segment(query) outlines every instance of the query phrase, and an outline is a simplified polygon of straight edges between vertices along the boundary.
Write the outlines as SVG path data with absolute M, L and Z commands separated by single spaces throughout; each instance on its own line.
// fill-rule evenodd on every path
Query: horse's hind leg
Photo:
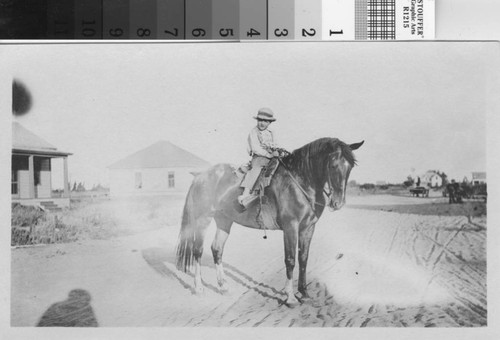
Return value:
M 225 243 L 229 235 L 231 227 L 233 222 L 225 217 L 218 214 L 215 217 L 215 219 L 217 226 L 216 234 L 211 247 L 212 252 L 216 269 L 217 280 L 220 291 L 223 293 L 228 291 L 227 281 L 226 280 L 222 262 L 222 256 L 224 248 Z
M 203 245 L 206 232 L 208 226 L 210 222 L 210 218 L 201 218 L 196 221 L 197 225 L 194 237 L 193 247 L 194 269 L 194 285 L 195 293 L 199 294 L 203 293 L 204 289 L 202 281 L 201 270 L 201 259 L 203 252 Z

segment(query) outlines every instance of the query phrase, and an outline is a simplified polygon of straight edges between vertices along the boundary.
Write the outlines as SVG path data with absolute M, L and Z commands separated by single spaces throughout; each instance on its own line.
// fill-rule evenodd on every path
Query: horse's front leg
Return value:
M 308 257 L 311 240 L 315 229 L 315 224 L 310 224 L 303 229 L 299 231 L 299 238 L 298 242 L 299 256 L 298 255 L 299 263 L 299 271 L 298 290 L 301 295 L 302 299 L 308 299 L 310 298 L 307 291 L 307 281 L 306 274 Z
M 285 303 L 290 307 L 296 306 L 300 303 L 294 295 L 293 282 L 293 273 L 295 264 L 297 241 L 297 233 L 298 227 L 291 226 L 284 230 L 284 236 L 285 258 L 286 273 L 287 279 L 285 286 L 285 291 L 287 295 L 287 299 Z

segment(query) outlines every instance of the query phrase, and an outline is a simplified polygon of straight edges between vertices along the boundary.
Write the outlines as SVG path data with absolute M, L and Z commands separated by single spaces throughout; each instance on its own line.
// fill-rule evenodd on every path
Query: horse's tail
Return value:
M 196 230 L 196 220 L 194 213 L 195 204 L 193 195 L 195 183 L 193 182 L 187 194 L 182 216 L 181 228 L 179 233 L 176 253 L 177 265 L 176 263 L 177 269 L 186 272 L 191 266 L 193 259 L 193 252 Z
M 196 176 L 191 185 L 186 197 L 178 240 L 176 254 L 176 265 L 178 269 L 187 272 L 190 268 L 194 259 L 200 257 L 203 251 L 203 241 L 205 232 L 213 215 L 214 206 L 227 187 L 233 184 L 235 177 L 230 166 L 226 164 L 221 164 L 213 167 L 207 171 Z

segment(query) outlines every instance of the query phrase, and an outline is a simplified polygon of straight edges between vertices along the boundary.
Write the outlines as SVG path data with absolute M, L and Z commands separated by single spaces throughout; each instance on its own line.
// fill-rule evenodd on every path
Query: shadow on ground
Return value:
M 194 274 L 190 272 L 185 273 L 176 269 L 176 258 L 174 253 L 162 248 L 150 248 L 142 251 L 143 259 L 157 272 L 163 276 L 175 279 L 180 283 L 182 287 L 188 290 L 195 295 L 195 291 L 193 283 L 194 279 Z M 249 275 L 228 263 L 224 263 L 225 272 L 227 277 L 231 279 L 235 282 L 257 293 L 263 297 L 275 300 L 282 305 L 286 296 L 283 292 L 279 291 L 275 288 L 256 280 Z M 203 280 L 204 287 L 216 293 L 221 293 L 217 287 Z M 202 261 L 202 267 L 211 267 L 210 270 L 215 270 L 208 260 Z M 187 274 L 189 281 L 184 278 Z
M 70 291 L 67 299 L 63 301 L 51 305 L 43 315 L 37 325 L 37 327 L 97 327 L 98 323 L 93 310 L 90 304 L 91 298 L 90 294 L 86 290 L 80 289 L 75 289 Z

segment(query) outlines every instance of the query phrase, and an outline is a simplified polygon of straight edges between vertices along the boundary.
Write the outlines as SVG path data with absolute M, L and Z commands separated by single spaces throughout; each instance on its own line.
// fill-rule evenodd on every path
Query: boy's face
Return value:
M 257 126 L 260 131 L 262 131 L 266 129 L 267 129 L 271 122 L 272 121 L 260 120 L 260 118 L 257 122 Z

